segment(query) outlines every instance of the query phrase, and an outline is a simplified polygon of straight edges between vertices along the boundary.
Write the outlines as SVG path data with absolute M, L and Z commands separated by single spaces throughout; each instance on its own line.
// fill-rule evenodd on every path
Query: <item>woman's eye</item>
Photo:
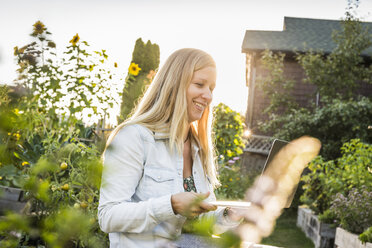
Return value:
M 203 84 L 201 83 L 196 83 L 196 85 L 200 86 L 198 87 L 203 87 Z

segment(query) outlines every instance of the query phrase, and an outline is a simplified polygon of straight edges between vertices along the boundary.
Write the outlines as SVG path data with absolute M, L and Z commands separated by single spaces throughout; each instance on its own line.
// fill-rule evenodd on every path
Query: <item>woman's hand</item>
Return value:
M 204 201 L 202 200 L 204 200 L 209 196 L 210 192 L 205 193 L 185 192 L 180 192 L 182 193 L 178 193 L 171 196 L 171 202 L 173 210 L 175 214 L 179 214 L 188 218 L 194 218 L 205 212 L 212 211 L 217 209 L 217 207 Z

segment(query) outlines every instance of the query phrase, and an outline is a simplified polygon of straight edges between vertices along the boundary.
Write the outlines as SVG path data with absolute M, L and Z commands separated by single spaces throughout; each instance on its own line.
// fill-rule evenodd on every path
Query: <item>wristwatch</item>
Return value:
M 231 207 L 227 207 L 224 209 L 223 216 L 226 217 L 228 216 L 228 212 L 230 208 Z

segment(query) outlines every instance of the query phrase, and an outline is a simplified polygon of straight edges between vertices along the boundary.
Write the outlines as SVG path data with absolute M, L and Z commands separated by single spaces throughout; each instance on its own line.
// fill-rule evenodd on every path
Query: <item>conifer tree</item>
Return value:
M 134 49 L 132 56 L 131 65 L 126 78 L 122 96 L 122 99 L 120 115 L 118 118 L 119 123 L 125 120 L 130 114 L 137 102 L 139 98 L 143 93 L 146 87 L 151 83 L 152 77 L 153 72 L 158 68 L 160 60 L 160 50 L 157 44 L 152 44 L 150 40 L 145 44 L 140 37 L 136 41 Z M 131 69 L 132 66 L 134 69 L 134 73 Z

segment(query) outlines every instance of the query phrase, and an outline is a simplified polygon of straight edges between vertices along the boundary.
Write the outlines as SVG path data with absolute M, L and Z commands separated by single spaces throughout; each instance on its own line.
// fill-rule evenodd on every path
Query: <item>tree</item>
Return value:
M 284 115 L 265 123 L 265 130 L 276 130 L 274 136 L 281 139 L 288 140 L 292 140 L 304 135 L 309 135 L 318 138 L 322 143 L 322 148 L 320 153 L 324 159 L 334 159 L 340 156 L 340 148 L 342 144 L 354 138 L 358 138 L 364 142 L 368 143 L 372 143 L 372 133 L 369 128 L 371 122 L 372 110 L 372 103 L 369 98 L 365 97 L 356 100 L 343 101 L 345 100 L 335 99 L 321 108 L 315 108 L 314 110 L 304 109 L 294 109 L 288 114 Z
M 297 105 L 292 94 L 295 81 L 284 76 L 284 63 L 285 53 L 274 53 L 269 50 L 265 50 L 263 54 L 261 59 L 263 66 L 268 72 L 267 76 L 257 78 L 258 85 L 266 96 L 269 98 L 270 102 L 269 106 L 265 110 L 264 108 L 264 113 L 269 114 L 277 113 L 278 111 L 286 113 L 291 109 L 297 107 Z
M 118 118 L 118 122 L 124 121 L 130 114 L 137 102 L 139 98 L 143 93 L 145 89 L 151 82 L 156 69 L 158 68 L 160 60 L 160 50 L 157 44 L 153 44 L 149 41 L 145 44 L 140 37 L 136 42 L 132 57 L 131 65 L 129 69 L 128 75 L 125 81 L 126 82 L 123 90 L 121 108 L 120 115 Z M 134 72 L 130 69 L 134 68 Z
M 348 99 L 354 95 L 354 91 L 360 82 L 372 83 L 372 66 L 367 68 L 365 59 L 361 56 L 362 52 L 369 48 L 372 44 L 372 36 L 367 29 L 363 27 L 360 21 L 347 12 L 346 19 L 342 21 L 342 29 L 334 32 L 332 36 L 337 47 L 327 56 L 322 55 L 324 54 L 310 52 L 297 56 L 297 59 L 305 71 L 306 76 L 305 81 L 317 86 L 319 94 L 326 100 L 331 98 Z

